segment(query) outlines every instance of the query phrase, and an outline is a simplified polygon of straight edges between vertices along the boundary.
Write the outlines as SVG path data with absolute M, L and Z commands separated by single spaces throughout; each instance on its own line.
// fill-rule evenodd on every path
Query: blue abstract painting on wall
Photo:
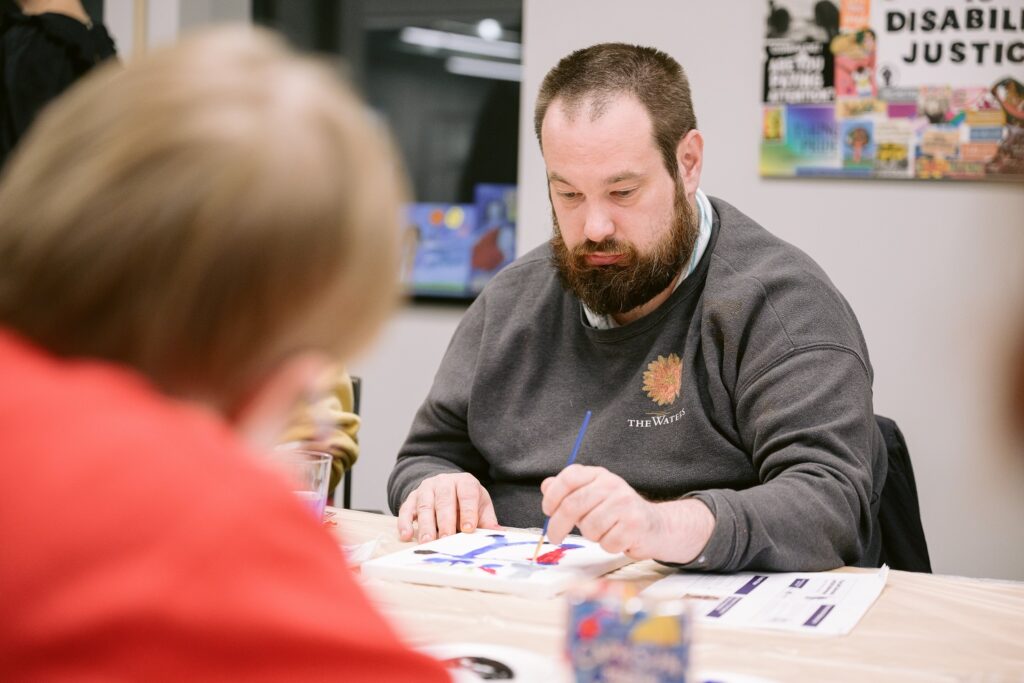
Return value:
M 473 204 L 417 203 L 407 206 L 407 222 L 411 256 L 402 272 L 408 291 L 415 296 L 473 299 L 497 272 L 515 258 L 516 185 L 480 184 L 475 187 L 475 200 Z

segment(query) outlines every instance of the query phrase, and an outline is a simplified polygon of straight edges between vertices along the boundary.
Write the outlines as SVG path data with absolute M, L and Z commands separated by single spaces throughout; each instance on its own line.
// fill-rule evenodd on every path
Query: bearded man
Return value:
M 550 243 L 525 255 L 496 276 L 463 318 L 389 479 L 389 498 L 402 538 L 422 541 L 477 528 L 540 526 L 550 514 L 549 540 L 558 543 L 574 528 L 609 551 L 704 570 L 815 570 L 878 562 L 877 503 L 886 472 L 885 446 L 872 414 L 872 369 L 859 325 L 848 304 L 815 262 L 723 201 L 709 198 L 699 189 L 703 152 L 686 77 L 678 62 L 654 48 L 603 43 L 572 53 L 548 73 L 540 89 L 534 122 L 547 170 L 555 233 Z M 587 409 L 594 414 L 576 465 L 562 469 Z

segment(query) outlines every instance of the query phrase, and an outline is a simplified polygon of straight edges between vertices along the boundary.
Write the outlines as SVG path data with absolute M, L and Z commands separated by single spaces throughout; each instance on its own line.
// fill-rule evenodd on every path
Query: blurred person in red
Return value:
M 325 67 L 294 55 L 267 34 L 239 27 L 200 34 L 125 68 L 101 67 L 75 85 L 39 118 L 0 176 L 0 501 L 0 548 L 0 680 L 242 680 L 447 681 L 441 665 L 406 648 L 357 586 L 337 544 L 276 476 L 259 464 L 257 453 L 273 444 L 295 403 L 334 360 L 344 360 L 368 341 L 394 299 L 402 181 L 389 144 L 359 100 Z

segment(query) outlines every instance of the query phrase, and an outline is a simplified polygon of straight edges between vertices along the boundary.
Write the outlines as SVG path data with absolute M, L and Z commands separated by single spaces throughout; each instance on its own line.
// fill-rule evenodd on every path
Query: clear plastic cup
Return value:
M 272 456 L 273 463 L 288 479 L 296 496 L 318 520 L 322 519 L 326 503 L 332 456 L 328 453 L 308 450 L 289 449 L 275 451 Z

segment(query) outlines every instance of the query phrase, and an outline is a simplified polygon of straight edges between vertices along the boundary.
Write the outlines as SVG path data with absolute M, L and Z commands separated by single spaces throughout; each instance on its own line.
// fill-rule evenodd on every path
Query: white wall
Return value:
M 114 40 L 122 59 L 133 54 L 135 46 L 133 33 L 135 16 L 134 5 L 134 0 L 104 0 L 104 23 Z
M 350 364 L 350 374 L 362 377 L 363 389 L 361 412 L 363 423 L 360 432 L 361 455 L 352 476 L 353 507 L 387 512 L 386 481 L 416 412 L 426 395 L 448 343 L 464 311 L 463 307 L 442 305 L 411 305 L 399 310 L 365 356 Z
M 1024 580 L 1024 453 L 1004 441 L 998 420 L 1003 358 L 1013 322 L 1019 326 L 1024 306 L 1024 185 L 833 180 L 768 180 L 757 177 L 764 3 L 585 0 L 525 0 L 525 47 L 520 159 L 520 241 L 524 250 L 547 239 L 550 229 L 549 208 L 544 191 L 544 168 L 532 130 L 532 110 L 541 79 L 557 60 L 575 49 L 599 42 L 620 41 L 652 45 L 671 53 L 689 72 L 699 124 L 706 138 L 706 158 L 702 186 L 710 194 L 724 198 L 815 258 L 849 299 L 861 321 L 875 367 L 875 410 L 896 419 L 907 437 L 919 487 L 924 523 L 936 572 Z
M 150 0 L 140 3 L 135 0 L 106 0 L 104 4 L 104 22 L 114 39 L 122 60 L 128 61 L 141 48 L 149 49 L 172 42 L 184 31 L 201 26 L 226 21 L 251 22 L 251 0 Z M 145 46 L 135 45 L 134 25 L 139 18 L 135 13 L 140 11 L 145 25 Z

